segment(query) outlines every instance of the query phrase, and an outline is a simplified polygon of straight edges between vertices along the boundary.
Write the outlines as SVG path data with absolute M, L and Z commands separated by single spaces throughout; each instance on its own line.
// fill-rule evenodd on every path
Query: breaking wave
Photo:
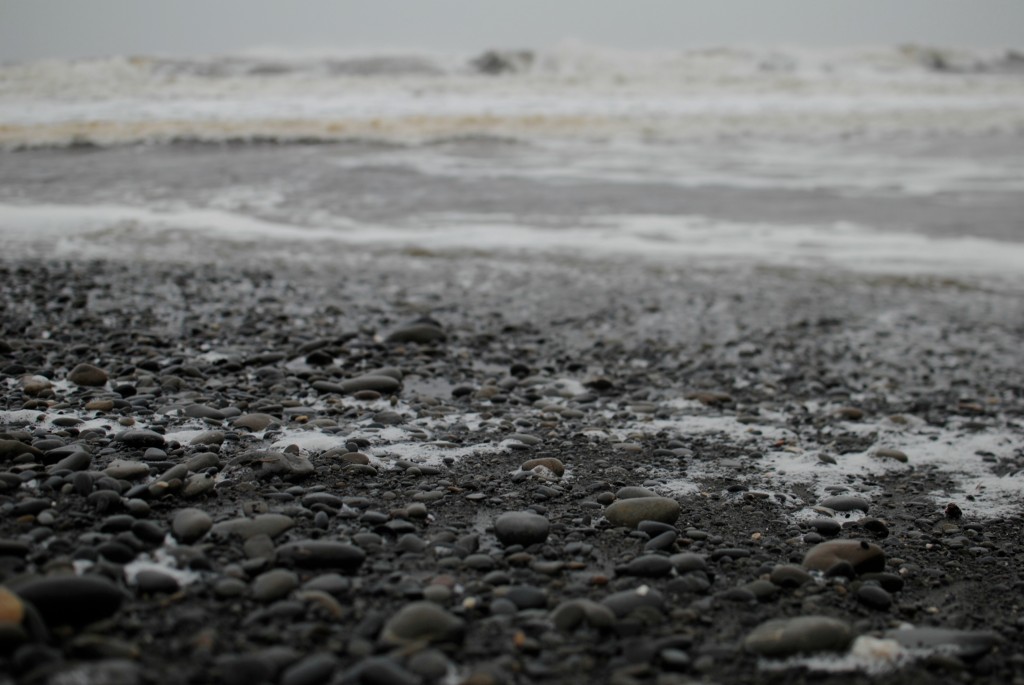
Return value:
M 915 46 L 837 49 L 725 47 L 680 51 L 630 52 L 569 43 L 544 51 L 489 51 L 477 55 L 393 53 L 297 53 L 266 50 L 233 55 L 186 58 L 123 56 L 76 60 L 52 60 L 0 65 L 0 145 L 8 148 L 160 142 L 312 142 L 363 139 L 418 141 L 469 135 L 512 137 L 668 138 L 762 136 L 925 135 L 1024 131 L 1024 53 L 1010 50 L 957 50 Z

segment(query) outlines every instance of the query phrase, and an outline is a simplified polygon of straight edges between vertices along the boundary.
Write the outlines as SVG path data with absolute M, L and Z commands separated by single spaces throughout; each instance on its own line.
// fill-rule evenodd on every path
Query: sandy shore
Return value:
M 576 262 L 486 257 L 355 253 L 298 268 L 283 257 L 273 264 L 12 260 L 1 262 L 0 551 L 0 682 L 471 683 L 1024 682 L 1021 537 L 1024 473 L 1024 307 L 1017 292 L 967 281 L 744 267 L 722 271 L 598 259 Z

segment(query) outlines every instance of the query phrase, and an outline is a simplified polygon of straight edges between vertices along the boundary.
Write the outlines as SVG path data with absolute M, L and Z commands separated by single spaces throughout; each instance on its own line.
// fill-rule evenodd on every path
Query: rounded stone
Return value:
M 295 526 L 294 518 L 283 514 L 267 513 L 258 515 L 252 518 L 237 518 L 215 524 L 212 529 L 213 534 L 224 536 L 238 536 L 244 540 L 259 535 L 267 535 L 273 539 Z
M 272 424 L 279 420 L 266 413 L 253 413 L 245 414 L 236 418 L 232 423 L 234 427 L 247 429 L 253 432 L 259 432 L 264 430 Z
M 500 541 L 506 545 L 522 545 L 527 546 L 543 542 L 547 539 L 550 528 L 550 523 L 545 517 L 529 512 L 507 512 L 498 517 L 494 525 L 495 533 Z
M 641 497 L 626 499 L 621 499 L 612 503 L 604 512 L 605 518 L 614 525 L 633 529 L 637 527 L 641 521 L 648 520 L 657 521 L 671 525 L 676 522 L 680 514 L 680 506 L 676 500 L 670 498 L 655 496 L 657 497 Z
M 863 573 L 884 571 L 885 555 L 883 550 L 877 545 L 863 541 L 843 539 L 826 541 L 816 545 L 807 552 L 802 562 L 805 568 L 824 572 L 833 575 L 845 575 L 850 576 Z
M 415 322 L 400 327 L 389 334 L 386 339 L 389 342 L 403 343 L 408 342 L 423 344 L 446 339 L 446 335 L 440 327 L 432 323 L 424 322 Z
M 645 585 L 632 590 L 621 591 L 608 596 L 600 603 L 611 610 L 618 617 L 626 616 L 638 608 L 647 607 L 663 612 L 666 608 L 663 594 Z
M 185 544 L 190 544 L 202 538 L 212 527 L 212 520 L 207 513 L 199 509 L 189 508 L 179 511 L 175 516 L 172 523 L 172 531 L 176 539 Z
M 612 609 L 595 601 L 583 598 L 563 601 L 551 614 L 551 622 L 560 632 L 571 632 L 583 624 L 600 629 L 610 628 L 615 625 L 617 618 Z
M 780 587 L 793 588 L 803 585 L 812 580 L 812 576 L 801 566 L 793 564 L 776 565 L 771 572 L 769 579 L 772 583 Z
M 80 363 L 73 368 L 69 373 L 67 377 L 69 381 L 81 386 L 97 387 L 105 385 L 108 380 L 108 374 L 102 369 L 93 365 L 85 363 Z
M 45 622 L 51 626 L 69 625 L 78 627 L 112 616 L 119 608 L 125 596 L 119 587 L 104 577 L 87 575 L 83 576 L 66 575 L 45 577 L 32 580 L 12 588 L 19 597 L 33 605 Z
M 787 657 L 795 654 L 828 651 L 843 651 L 854 638 L 853 629 L 846 622 L 826 616 L 801 616 L 787 619 L 772 619 L 756 627 L 743 642 L 747 650 L 763 656 L 778 658 Z
M 668 557 L 657 555 L 646 555 L 637 558 L 628 563 L 623 570 L 624 574 L 628 575 L 646 577 L 658 577 L 668 575 L 673 569 L 673 565 L 671 561 Z
M 277 555 L 280 560 L 290 562 L 298 566 L 308 568 L 335 568 L 345 570 L 355 570 L 363 563 L 366 557 L 366 553 L 358 547 L 346 543 L 317 540 L 303 540 L 285 544 L 277 548 Z
M 892 596 L 884 589 L 881 586 L 873 584 L 864 584 L 856 591 L 856 597 L 859 602 L 873 609 L 883 611 L 889 609 L 892 604 Z
M 343 392 L 349 394 L 369 390 L 375 391 L 384 394 L 388 394 L 396 392 L 401 388 L 401 382 L 393 377 L 384 375 L 367 375 L 343 381 L 340 385 Z
M 564 475 L 565 471 L 564 465 L 559 459 L 552 457 L 546 457 L 528 460 L 521 465 L 521 470 L 526 471 L 531 471 L 536 468 L 540 467 L 546 469 L 551 472 L 556 476 L 560 478 Z
M 139 572 L 135 577 L 135 583 L 140 593 L 149 594 L 163 593 L 172 594 L 176 592 L 180 589 L 178 581 L 172 576 L 157 570 L 151 569 L 146 569 Z
M 836 495 L 825 499 L 818 503 L 818 506 L 830 509 L 836 511 L 845 512 L 859 510 L 866 513 L 868 511 L 870 504 L 865 498 L 853 495 Z
M 252 590 L 253 598 L 259 601 L 273 601 L 286 596 L 299 585 L 299 578 L 294 572 L 283 569 L 275 569 L 257 576 L 252 583 Z
M 461 641 L 465 628 L 465 622 L 433 602 L 419 601 L 406 605 L 387 621 L 382 630 L 380 638 L 385 645 L 398 646 L 428 642 Z

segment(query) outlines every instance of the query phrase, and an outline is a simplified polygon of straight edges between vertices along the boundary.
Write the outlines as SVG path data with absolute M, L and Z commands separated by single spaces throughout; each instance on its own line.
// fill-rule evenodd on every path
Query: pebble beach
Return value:
M 1021 415 L 1020 298 L 954 283 L 772 272 L 656 274 L 668 287 L 652 288 L 649 268 L 619 264 L 541 265 L 513 269 L 433 258 L 401 256 L 319 272 L 235 265 L 109 261 L 3 262 L 2 550 L 4 671 L 11 682 L 431 683 L 598 682 L 918 682 L 929 679 L 1014 683 L 1022 678 L 1020 544 Z M 930 460 L 930 450 L 956 452 L 949 462 Z
M 1012 56 L 948 55 L 941 64 L 908 50 L 832 56 L 725 51 L 639 58 L 582 53 L 445 61 L 108 60 L 0 66 L 0 683 L 415 685 L 790 683 L 1024 683 L 1024 295 L 1020 181 L 1021 82 Z

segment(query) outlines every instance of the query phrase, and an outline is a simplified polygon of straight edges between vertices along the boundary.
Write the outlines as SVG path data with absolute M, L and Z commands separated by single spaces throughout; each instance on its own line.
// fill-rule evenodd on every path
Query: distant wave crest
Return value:
M 110 145 L 146 142 L 315 142 L 357 139 L 425 142 L 453 136 L 478 135 L 524 139 L 554 136 L 658 138 L 704 136 L 834 136 L 950 133 L 1024 129 L 1024 53 L 1010 50 L 959 50 L 918 46 L 836 49 L 726 47 L 671 51 L 625 51 L 568 43 L 546 50 L 490 50 L 476 55 L 373 53 L 298 53 L 266 51 L 232 55 L 187 58 L 122 56 L 79 60 L 54 60 L 0 65 L 0 147 L 13 148 L 58 145 Z

